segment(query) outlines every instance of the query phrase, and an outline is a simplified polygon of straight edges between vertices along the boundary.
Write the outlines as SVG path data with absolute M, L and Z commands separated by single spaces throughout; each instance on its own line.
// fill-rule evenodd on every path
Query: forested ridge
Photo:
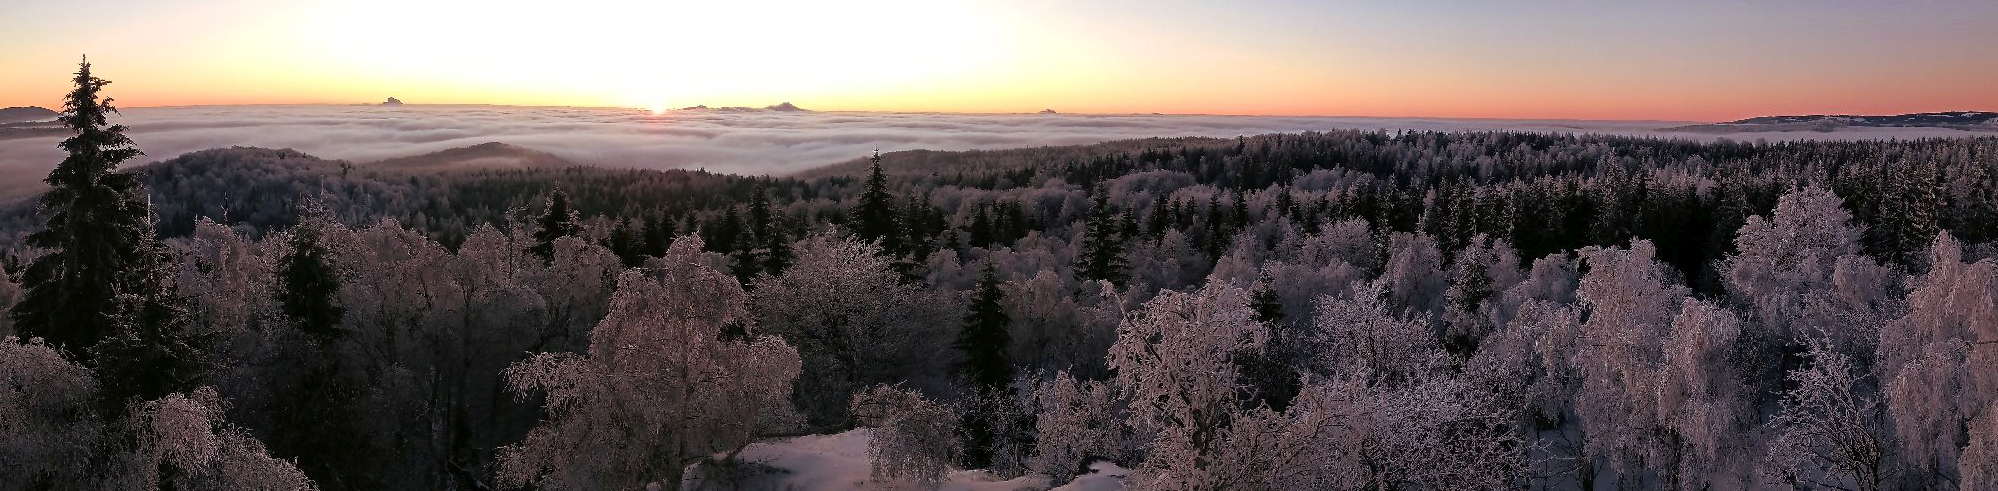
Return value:
M 64 120 L 82 139 L 51 179 L 51 196 L 9 212 L 8 330 L 23 335 L 0 345 L 0 420 L 14 436 L 0 450 L 0 489 L 87 487 L 245 489 L 631 489 L 683 480 L 728 489 L 776 470 L 734 458 L 750 441 L 870 428 L 873 486 L 935 487 L 953 467 L 1065 482 L 1099 460 L 1134 468 L 1131 489 L 1993 489 L 1998 475 L 1998 137 L 1861 142 L 1711 143 L 1593 135 L 1344 131 L 968 152 L 897 151 L 786 178 L 584 167 L 414 171 L 351 165 L 284 150 L 218 148 L 117 172 L 129 143 L 102 119 L 86 64 Z M 73 321 L 49 317 L 84 299 L 110 305 Z M 119 275 L 71 275 L 89 260 L 111 261 Z M 93 250 L 49 232 L 120 238 Z

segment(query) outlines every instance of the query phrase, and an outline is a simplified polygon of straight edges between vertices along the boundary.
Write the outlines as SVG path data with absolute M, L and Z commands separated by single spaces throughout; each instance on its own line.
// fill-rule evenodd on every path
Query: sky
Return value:
M 1987 0 L 1233 0 L 731 0 L 293 0 L 0 0 L 0 106 L 57 106 L 79 55 L 89 53 L 97 74 L 114 82 L 106 91 L 124 107 L 248 104 L 342 104 L 376 102 L 392 96 L 411 103 L 606 107 L 761 106 L 788 101 L 809 109 L 841 111 L 1131 113 L 1720 121 L 1772 114 L 1873 114 L 1958 110 L 1998 110 L 1998 66 L 1989 53 L 1998 40 L 1998 2 Z

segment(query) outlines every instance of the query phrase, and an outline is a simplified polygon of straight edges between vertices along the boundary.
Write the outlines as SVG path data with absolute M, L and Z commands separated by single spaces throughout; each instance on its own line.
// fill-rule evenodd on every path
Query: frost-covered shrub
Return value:
M 854 395 L 849 409 L 859 423 L 870 430 L 869 454 L 871 464 L 870 473 L 873 480 L 881 489 L 914 490 L 935 490 L 948 474 L 948 467 L 959 451 L 956 414 L 949 406 L 927 399 L 914 390 L 892 385 L 881 385 Z

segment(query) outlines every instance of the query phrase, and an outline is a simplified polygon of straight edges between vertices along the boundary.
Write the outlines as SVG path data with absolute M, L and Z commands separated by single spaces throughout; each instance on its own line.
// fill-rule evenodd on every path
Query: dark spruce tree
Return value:
M 973 394 L 969 401 L 975 407 L 964 414 L 961 423 L 964 464 L 974 467 L 990 466 L 1002 429 L 1014 423 L 1004 420 L 1010 413 L 991 406 L 1012 402 L 1011 382 L 1014 376 L 1014 368 L 1007 353 L 1012 340 L 1009 333 L 1010 319 L 1003 306 L 1004 295 L 995 267 L 988 262 L 973 293 L 964 322 L 953 345 L 963 356 L 957 367 L 960 376 L 969 386 Z
M 1302 389 L 1302 381 L 1295 363 L 1303 356 L 1299 338 L 1301 333 L 1296 333 L 1284 322 L 1285 316 L 1279 295 L 1271 286 L 1269 277 L 1264 276 L 1258 282 L 1251 296 L 1251 305 L 1257 321 L 1269 331 L 1269 342 L 1256 350 L 1239 353 L 1234 357 L 1238 370 L 1248 382 L 1247 407 L 1265 405 L 1276 411 L 1283 411 Z
M 88 363 L 89 354 L 98 342 L 118 332 L 120 322 L 116 316 L 126 309 L 120 295 L 131 292 L 134 280 L 146 274 L 133 266 L 146 261 L 151 233 L 149 204 L 137 175 L 115 172 L 118 165 L 142 154 L 118 125 L 108 125 L 107 115 L 116 111 L 110 98 L 99 98 L 99 91 L 110 82 L 93 76 L 86 58 L 74 76 L 74 89 L 68 95 L 59 121 L 75 134 L 58 145 L 68 154 L 44 180 L 51 187 L 37 202 L 46 220 L 43 229 L 27 236 L 26 245 L 48 251 L 29 264 L 21 278 L 25 294 L 10 313 L 22 338 L 40 337 Z
M 965 380 L 979 390 L 996 391 L 1005 389 L 1013 379 L 1014 369 L 1007 354 L 1011 341 L 1009 330 L 1011 320 L 1003 307 L 1004 294 L 995 267 L 988 262 L 973 293 L 964 322 L 953 345 L 964 356 L 958 370 Z
M 271 427 L 261 436 L 274 454 L 292 460 L 314 480 L 329 489 L 374 489 L 382 483 L 368 480 L 369 469 L 379 452 L 366 446 L 367 434 L 359 430 L 361 384 L 343 378 L 342 357 L 334 355 L 345 310 L 338 303 L 340 281 L 330 249 L 326 245 L 325 231 L 339 224 L 323 216 L 305 219 L 284 238 L 291 249 L 280 259 L 277 299 L 284 317 L 304 335 L 299 342 L 282 344 L 280 348 L 295 362 L 269 372 L 273 391 L 264 410 Z
M 790 244 L 779 223 L 780 219 L 772 209 L 765 185 L 759 180 L 748 205 L 749 235 L 754 239 L 753 244 L 759 255 L 761 263 L 759 267 L 761 272 L 773 275 L 781 274 L 794 259 Z
M 894 255 L 902 253 L 901 234 L 897 225 L 895 199 L 887 190 L 887 180 L 881 168 L 881 158 L 878 152 L 871 158 L 869 175 L 865 182 L 865 188 L 850 214 L 850 228 L 860 240 L 879 242 L 883 253 Z
M 283 313 L 304 332 L 323 342 L 336 336 L 345 309 L 338 303 L 340 282 L 332 261 L 332 254 L 324 242 L 323 229 L 331 223 L 327 220 L 314 218 L 307 220 L 293 229 L 286 240 L 291 249 L 280 259 L 279 283 L 276 295 Z
M 1081 277 L 1088 280 L 1105 280 L 1121 287 L 1128 277 L 1127 265 L 1124 255 L 1124 239 L 1121 233 L 1122 223 L 1120 216 L 1108 203 L 1107 191 L 1100 188 L 1096 190 L 1088 221 L 1085 226 L 1085 235 L 1079 260 L 1078 271 Z
M 527 250 L 547 262 L 552 261 L 555 242 L 562 237 L 577 236 L 582 232 L 579 214 L 571 206 L 567 193 L 560 189 L 556 189 L 550 194 L 547 207 L 541 217 L 537 220 L 538 230 L 532 235 L 536 243 Z
M 120 284 L 122 291 L 114 302 L 112 333 L 94 345 L 89 353 L 102 386 L 99 399 L 106 404 L 106 414 L 119 415 L 138 402 L 155 400 L 170 394 L 192 391 L 205 383 L 214 366 L 216 337 L 212 332 L 194 329 L 189 323 L 188 300 L 173 290 L 170 281 L 171 250 L 155 240 L 148 238 L 138 241 L 139 252 L 129 262 Z

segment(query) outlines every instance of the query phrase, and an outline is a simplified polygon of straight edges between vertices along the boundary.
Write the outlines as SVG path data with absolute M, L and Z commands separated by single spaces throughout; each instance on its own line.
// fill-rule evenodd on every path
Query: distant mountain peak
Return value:
M 768 106 L 764 109 L 775 111 L 794 112 L 807 111 L 789 102 L 783 102 L 775 105 Z
M 396 106 L 403 105 L 403 102 L 398 99 L 394 97 L 389 97 L 380 105 L 387 106 Z

